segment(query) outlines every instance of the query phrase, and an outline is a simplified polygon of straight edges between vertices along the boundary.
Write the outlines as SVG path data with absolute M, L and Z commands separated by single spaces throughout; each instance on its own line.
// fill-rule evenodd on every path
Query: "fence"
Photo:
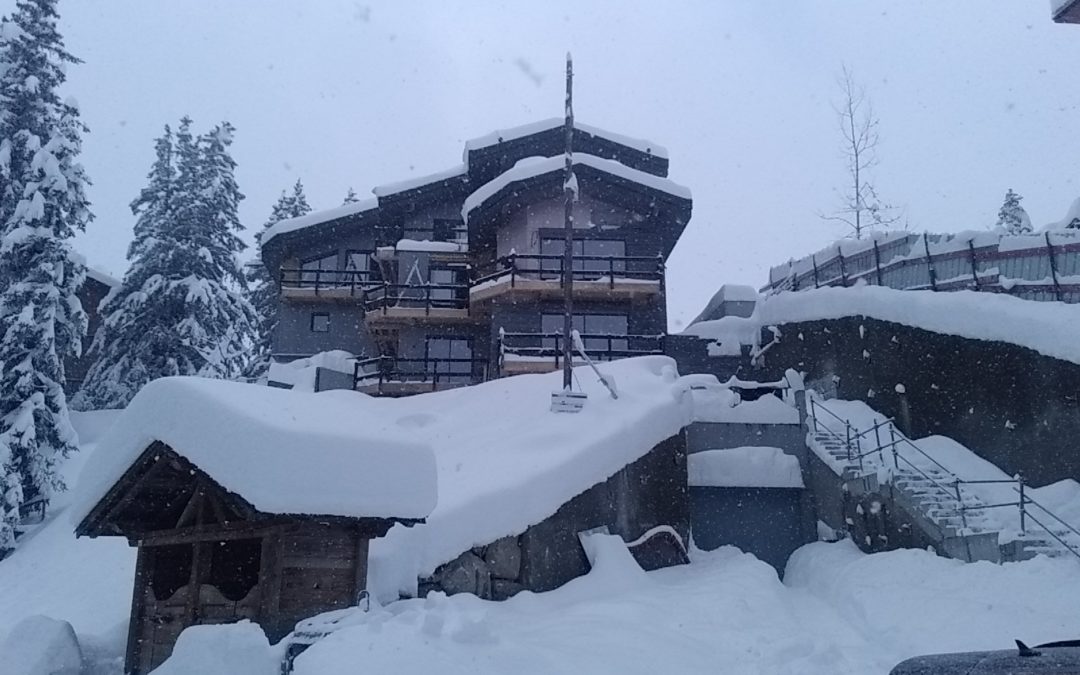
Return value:
M 769 284 L 762 290 L 767 293 L 804 290 L 826 286 L 850 286 L 860 282 L 905 290 L 973 290 L 1005 293 L 1032 300 L 1080 303 L 1080 230 L 1060 230 L 1028 235 L 1005 235 L 991 232 L 948 235 L 914 234 L 903 232 L 876 233 L 868 239 L 846 240 L 809 256 L 771 269 Z

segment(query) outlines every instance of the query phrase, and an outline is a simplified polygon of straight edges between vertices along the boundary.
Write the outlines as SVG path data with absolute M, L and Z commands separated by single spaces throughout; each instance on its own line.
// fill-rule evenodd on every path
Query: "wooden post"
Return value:
M 877 285 L 884 286 L 883 281 L 879 248 L 876 238 L 873 242 L 873 246 L 875 261 Z
M 1062 294 L 1057 272 L 1056 262 L 1053 247 L 1050 240 L 1050 233 L 1048 231 L 1044 233 L 1045 237 L 1050 268 L 1055 295 L 1055 299 L 1060 302 L 1062 299 Z
M 820 288 L 819 276 L 818 267 L 816 261 L 816 254 L 811 254 L 812 261 L 813 277 L 815 288 Z
M 977 271 L 977 266 L 973 241 L 971 238 L 968 243 L 969 245 L 969 256 L 974 285 L 974 290 L 979 290 L 980 286 Z
M 923 238 L 928 270 L 928 273 L 931 290 L 937 291 L 936 274 L 936 270 L 933 264 L 932 256 L 929 249 L 928 242 L 928 234 L 924 233 Z

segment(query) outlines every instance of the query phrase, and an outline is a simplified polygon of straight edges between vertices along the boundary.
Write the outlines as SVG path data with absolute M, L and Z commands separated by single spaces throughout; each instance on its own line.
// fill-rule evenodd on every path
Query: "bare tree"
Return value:
M 825 220 L 841 222 L 851 229 L 853 238 L 861 238 L 869 228 L 888 226 L 900 220 L 901 216 L 892 205 L 881 201 L 869 176 L 870 170 L 878 164 L 877 150 L 879 139 L 877 130 L 879 121 L 863 86 L 855 81 L 849 68 L 845 64 L 837 81 L 841 94 L 841 101 L 834 106 L 842 138 L 841 151 L 846 163 L 850 182 L 843 190 L 837 190 L 841 202 L 839 208 L 831 214 L 818 214 Z

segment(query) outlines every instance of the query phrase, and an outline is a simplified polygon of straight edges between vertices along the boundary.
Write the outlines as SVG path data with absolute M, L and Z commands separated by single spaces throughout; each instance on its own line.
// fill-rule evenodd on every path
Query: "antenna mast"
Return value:
M 565 137 L 565 164 L 564 187 L 565 209 L 565 235 L 562 271 L 562 279 L 564 302 L 563 351 L 563 390 L 570 393 L 572 386 L 572 366 L 574 343 L 572 335 L 573 326 L 573 203 L 575 196 L 572 154 L 573 125 L 572 84 L 573 75 L 571 55 L 568 51 L 566 59 Z

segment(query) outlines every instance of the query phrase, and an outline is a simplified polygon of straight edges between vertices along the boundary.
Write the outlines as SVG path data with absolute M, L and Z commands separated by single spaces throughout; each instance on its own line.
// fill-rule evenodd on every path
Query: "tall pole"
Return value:
M 572 364 L 574 347 L 572 338 L 573 320 L 573 205 L 575 194 L 572 155 L 573 121 L 572 98 L 572 57 L 568 51 L 566 62 L 565 136 L 565 164 L 564 187 L 565 209 L 565 234 L 562 276 L 564 299 L 563 352 L 563 390 L 569 392 L 572 387 Z

